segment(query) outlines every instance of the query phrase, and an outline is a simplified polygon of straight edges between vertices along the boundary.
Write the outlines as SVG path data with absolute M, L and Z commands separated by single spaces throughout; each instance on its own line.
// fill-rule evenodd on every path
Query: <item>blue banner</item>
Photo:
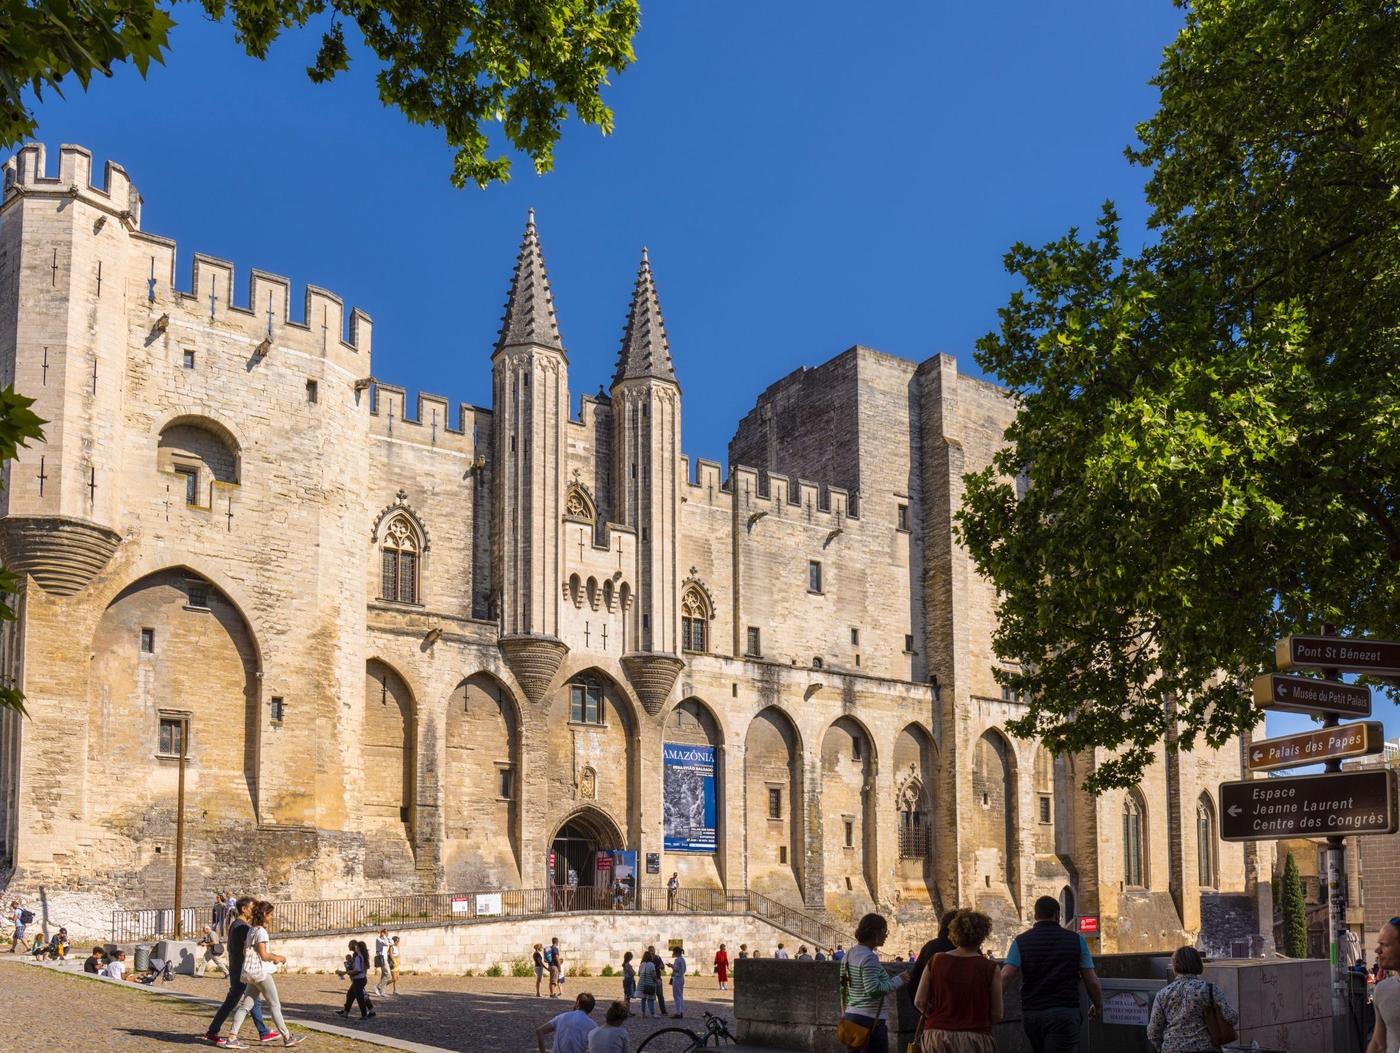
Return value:
M 663 748 L 664 777 L 663 786 L 664 849 L 669 852 L 715 853 L 716 849 L 716 803 L 715 770 L 716 752 L 714 747 L 664 743 Z

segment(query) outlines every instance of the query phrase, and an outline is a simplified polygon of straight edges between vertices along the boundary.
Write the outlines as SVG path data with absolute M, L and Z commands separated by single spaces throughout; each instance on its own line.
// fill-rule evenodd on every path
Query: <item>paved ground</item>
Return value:
M 0 989 L 10 1010 L 0 1014 L 0 1050 L 82 1048 L 85 1029 L 102 1050 L 154 1052 L 204 1046 L 196 1040 L 212 1014 L 212 1008 L 170 998 L 0 959 Z M 357 1032 L 468 1053 L 526 1053 L 535 1049 L 532 1030 L 555 1014 L 570 1008 L 573 995 L 587 989 L 601 1003 L 593 1015 L 600 1020 L 607 1002 L 620 995 L 620 978 L 568 978 L 569 999 L 535 998 L 533 979 L 406 975 L 400 982 L 401 995 L 376 999 L 377 1017 L 363 1023 L 353 1019 L 348 1026 Z M 347 1023 L 333 1012 L 343 1004 L 345 984 L 335 976 L 279 975 L 279 988 L 288 1020 L 343 1026 Z M 662 1026 L 700 1026 L 704 1009 L 721 1016 L 733 1029 L 732 994 L 718 991 L 712 977 L 689 977 L 687 984 L 687 1021 L 633 1018 L 627 1025 L 635 1047 L 646 1036 Z M 377 1046 L 334 1035 L 313 1032 L 303 1048 L 325 1053 L 373 1053 Z M 181 977 L 161 989 L 211 998 L 221 997 L 227 987 L 224 979 Z M 245 1024 L 244 1039 L 252 1033 L 251 1024 Z

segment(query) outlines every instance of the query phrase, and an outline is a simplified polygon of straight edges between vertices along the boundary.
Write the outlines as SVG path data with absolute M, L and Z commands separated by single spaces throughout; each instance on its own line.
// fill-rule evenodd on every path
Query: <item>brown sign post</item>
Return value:
M 1333 669 L 1346 672 L 1369 673 L 1381 676 L 1400 676 L 1400 642 L 1381 641 L 1335 636 L 1310 636 L 1294 635 L 1279 640 L 1276 646 L 1276 660 L 1280 669 L 1316 668 Z
M 1256 741 L 1251 745 L 1248 757 L 1248 769 L 1252 771 L 1265 771 L 1323 762 L 1330 760 L 1377 754 L 1384 748 L 1384 725 L 1379 722 L 1358 722 L 1275 738 Z
M 1227 782 L 1220 785 L 1221 837 L 1227 841 L 1273 840 L 1300 837 L 1342 837 L 1347 835 L 1396 833 L 1397 825 L 1395 774 L 1388 768 L 1372 769 L 1290 777 Z
M 1255 706 L 1281 711 L 1358 718 L 1370 717 L 1372 711 L 1371 691 L 1366 687 L 1346 684 L 1342 682 L 1276 674 L 1266 674 L 1255 677 L 1251 685 Z

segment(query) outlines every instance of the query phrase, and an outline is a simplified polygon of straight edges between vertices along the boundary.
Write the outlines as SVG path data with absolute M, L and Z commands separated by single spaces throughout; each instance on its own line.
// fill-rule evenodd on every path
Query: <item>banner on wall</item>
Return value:
M 715 771 L 716 751 L 714 747 L 664 743 L 663 748 L 664 776 L 663 784 L 664 848 L 667 852 L 715 853 L 716 849 L 716 800 Z

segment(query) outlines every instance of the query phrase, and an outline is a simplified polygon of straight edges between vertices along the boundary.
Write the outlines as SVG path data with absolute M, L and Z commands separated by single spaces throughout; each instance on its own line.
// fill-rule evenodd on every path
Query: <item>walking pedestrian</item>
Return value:
M 678 872 L 673 872 L 666 885 L 667 891 L 667 911 L 673 911 L 676 906 L 677 896 L 679 887 Z
M 247 937 L 250 930 L 249 920 L 254 899 L 246 896 L 235 900 L 233 912 L 226 916 L 229 920 L 228 949 L 229 965 L 228 972 L 229 990 L 202 1038 L 212 1045 L 223 1046 L 228 1044 L 220 1034 L 220 1029 L 245 992 L 246 985 L 241 977 L 245 957 Z M 254 999 L 250 1014 L 259 1033 L 260 1041 L 268 1042 L 273 1034 L 267 1026 L 261 1011 L 260 999 Z
M 227 893 L 222 890 L 215 892 L 212 910 L 212 927 L 221 938 L 226 935 L 224 922 L 227 909 Z
M 587 1053 L 589 1035 L 597 1026 L 590 1015 L 596 1005 L 592 993 L 583 992 L 578 995 L 573 1009 L 557 1015 L 536 1030 L 535 1034 L 539 1053 L 550 1053 L 545 1049 L 544 1039 L 553 1034 L 552 1053 Z
M 623 1025 L 630 1014 L 629 1009 L 621 1002 L 613 1001 L 606 1012 L 604 1026 L 596 1028 L 588 1034 L 587 1053 L 631 1053 L 631 1049 L 629 1036 Z
M 714 968 L 719 990 L 728 990 L 729 961 L 725 945 L 721 942 L 714 958 Z M 741 957 L 744 954 L 741 946 Z
M 678 945 L 674 950 L 674 957 L 672 963 L 671 985 L 673 994 L 673 1018 L 681 1020 L 684 1016 L 684 990 L 687 965 L 684 955 L 683 947 Z
M 274 977 L 277 966 L 287 963 L 285 957 L 270 951 L 267 924 L 274 912 L 274 905 L 266 901 L 256 901 L 251 908 L 249 918 L 249 931 L 245 945 L 245 953 L 241 974 L 247 985 L 234 1013 L 226 1045 L 231 1048 L 248 1048 L 238 1040 L 238 1033 L 244 1020 L 260 996 L 267 1004 L 285 1046 L 297 1045 L 304 1041 L 306 1035 L 293 1035 L 285 1023 Z
M 389 948 L 393 945 L 385 928 L 381 928 L 375 940 L 373 965 L 377 971 L 375 995 L 383 997 L 385 993 L 384 988 L 385 983 L 391 981 L 391 975 L 389 961 Z
M 1001 972 L 1004 992 L 1019 974 L 1022 979 L 1021 996 L 1023 1029 L 1034 1053 L 1077 1053 L 1082 1022 L 1080 1011 L 1079 985 L 1083 983 L 1090 1000 L 1090 1019 L 1098 1019 L 1102 1010 L 1102 991 L 1087 944 L 1082 936 L 1062 927 L 1059 922 L 1059 903 L 1054 897 L 1042 896 L 1034 904 L 1034 926 L 1014 939 Z
M 1400 968 L 1400 917 L 1392 917 L 1380 930 L 1377 940 L 1376 955 L 1381 974 L 1385 977 L 1377 982 L 1373 990 L 1372 1000 L 1376 1011 L 1376 1021 L 1370 1042 L 1367 1047 L 1367 1053 L 1400 1053 L 1400 979 L 1395 974 Z
M 842 962 L 846 956 L 846 952 L 842 944 L 838 944 L 832 953 L 832 960 L 836 962 Z
M 802 961 L 809 961 L 813 960 L 811 955 L 805 945 L 800 945 L 798 951 L 797 955 L 795 960 Z
M 968 910 L 955 911 L 946 930 L 953 949 L 935 953 L 926 965 L 915 993 L 914 1004 L 923 1016 L 922 1053 L 997 1053 L 992 1026 L 1003 1018 L 1004 995 L 996 963 L 982 954 L 982 945 L 991 932 L 991 920 L 984 914 Z
M 857 944 L 843 962 L 840 981 L 845 993 L 843 1019 L 866 1031 L 865 1044 L 854 1048 L 869 1050 L 873 1053 L 885 1053 L 888 1048 L 888 996 L 902 988 L 908 980 L 908 972 L 891 977 L 879 959 L 875 949 L 884 944 L 888 936 L 888 923 L 880 914 L 870 913 L 862 917 L 855 931 Z
M 348 1017 L 352 1004 L 359 1004 L 361 1020 L 375 1015 L 372 1003 L 366 995 L 368 976 L 368 946 L 364 941 L 353 940 L 349 941 L 349 953 L 346 958 L 345 972 L 350 981 L 350 986 L 346 994 L 344 1007 L 335 1013 L 340 1016 Z
M 30 942 L 25 935 L 27 927 L 35 918 L 33 912 L 24 907 L 19 899 L 13 899 L 10 904 L 9 916 L 7 920 L 11 922 L 13 929 L 11 941 L 11 953 L 16 953 L 22 943 L 27 952 L 30 948 Z
M 542 944 L 534 943 L 532 955 L 536 982 L 536 996 L 540 998 L 542 982 L 545 970 L 543 953 L 542 952 Z
M 397 997 L 399 993 L 397 989 L 400 969 L 400 935 L 393 935 L 388 950 L 388 963 L 390 971 L 390 985 L 392 994 Z
M 1147 1033 L 1149 1041 L 1162 1053 L 1218 1053 L 1220 1046 L 1214 1042 L 1207 1028 L 1206 1015 L 1213 1006 L 1232 1025 L 1238 1024 L 1239 1014 L 1221 991 L 1202 977 L 1203 962 L 1198 950 L 1184 945 L 1173 953 L 1170 964 L 1175 978 L 1158 992 L 1153 1002 Z
M 223 959 L 225 947 L 215 925 L 206 926 L 202 935 L 196 946 L 204 950 L 195 965 L 195 976 L 203 977 L 209 968 L 217 968 L 225 978 L 229 978 L 229 970 Z M 223 908 L 223 902 L 221 898 L 218 905 Z
M 641 1007 L 641 1016 L 645 1018 L 658 1015 L 656 1008 L 656 995 L 660 986 L 653 952 L 649 949 L 643 952 L 638 976 Z
M 637 971 L 633 963 L 633 953 L 628 950 L 624 955 L 622 966 L 623 992 L 627 1015 L 631 1016 L 631 1002 L 636 993 L 637 983 Z

